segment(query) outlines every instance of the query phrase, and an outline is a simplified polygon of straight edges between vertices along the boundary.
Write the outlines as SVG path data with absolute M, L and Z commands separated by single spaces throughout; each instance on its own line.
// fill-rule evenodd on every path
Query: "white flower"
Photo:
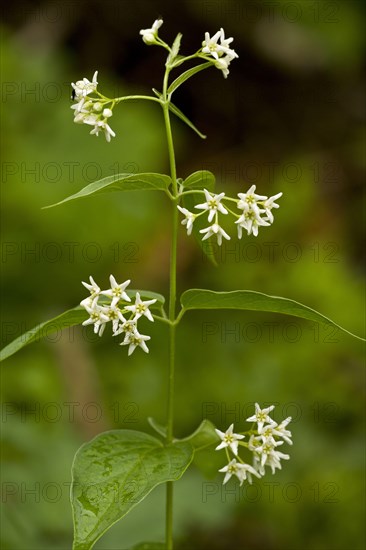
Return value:
M 230 37 L 230 38 L 225 39 L 225 35 L 224 30 L 225 29 L 221 28 L 220 45 L 224 50 L 224 52 L 232 58 L 239 58 L 238 54 L 228 46 L 233 42 L 234 38 Z
M 289 417 L 283 421 L 279 424 L 275 422 L 273 422 L 265 426 L 264 425 L 260 431 L 258 428 L 258 434 L 262 437 L 263 441 L 270 438 L 274 439 L 275 436 L 280 437 L 289 444 L 292 445 L 293 443 L 291 439 L 292 435 L 290 431 L 285 428 L 291 422 L 291 417 Z
M 266 440 L 262 445 L 256 449 L 257 454 L 258 452 L 257 458 L 255 463 L 257 467 L 260 474 L 264 476 L 264 467 L 268 465 L 271 469 L 273 474 L 275 473 L 275 469 L 281 469 L 281 465 L 280 460 L 283 459 L 288 460 L 290 456 L 281 452 L 275 450 L 277 446 L 283 444 L 283 441 L 277 442 Z
M 118 327 L 114 333 L 114 337 L 124 332 L 127 333 L 136 333 L 137 331 L 137 321 L 132 319 L 129 320 L 125 320 L 121 325 L 120 323 Z
M 114 132 L 106 121 L 106 119 L 103 120 L 99 119 L 84 119 L 84 123 L 92 125 L 95 127 L 91 130 L 90 134 L 94 134 L 98 136 L 101 129 L 102 131 L 103 129 L 107 142 L 111 142 L 111 137 L 115 137 L 116 136 L 115 132 Z
M 250 210 L 254 210 L 259 213 L 259 208 L 257 204 L 257 200 L 258 201 L 268 200 L 266 199 L 269 197 L 255 194 L 256 185 L 252 185 L 249 190 L 245 193 L 239 193 L 238 196 L 240 200 L 238 202 L 237 207 L 244 210 L 245 213 Z
M 238 478 L 240 482 L 240 487 L 245 480 L 246 480 L 248 475 L 248 480 L 251 484 L 251 474 L 255 475 L 256 477 L 260 477 L 260 474 L 251 466 L 247 464 L 242 464 L 234 459 L 229 462 L 228 465 L 220 469 L 219 472 L 224 472 L 225 474 L 223 484 L 226 484 L 228 482 L 232 475 L 234 475 Z
M 205 39 L 202 43 L 202 53 L 210 55 L 217 60 L 222 56 L 226 54 L 231 56 L 231 58 L 238 57 L 235 51 L 230 49 L 229 44 L 234 40 L 231 38 L 225 39 L 224 31 L 222 27 L 219 31 L 217 31 L 211 38 L 208 32 L 205 33 Z M 220 38 L 220 44 L 217 42 Z
M 256 449 L 262 445 L 262 441 L 261 438 L 252 434 L 249 439 L 248 444 L 248 449 L 253 452 L 255 453 L 258 450 Z
M 147 45 L 151 45 L 156 43 L 156 39 L 158 35 L 158 29 L 162 26 L 163 22 L 162 18 L 155 20 L 151 28 L 147 29 L 144 29 L 140 30 L 140 35 L 142 35 L 142 39 Z
M 83 79 L 71 84 L 74 90 L 76 99 L 80 99 L 83 98 L 92 93 L 96 91 L 98 83 L 97 80 L 98 71 L 95 71 L 93 78 L 91 82 L 85 77 Z
M 142 301 L 138 292 L 137 291 L 136 296 L 135 304 L 130 306 L 126 306 L 125 309 L 132 312 L 134 315 L 134 320 L 139 319 L 142 315 L 146 316 L 149 320 L 153 322 L 154 320 L 148 306 L 153 304 L 158 300 L 154 299 L 145 301 Z
M 274 207 L 276 210 L 280 206 L 274 201 L 281 197 L 283 193 L 281 192 L 273 196 L 268 198 L 263 204 L 264 209 L 267 216 L 268 221 L 273 224 L 274 219 L 273 215 L 271 211 Z
M 225 433 L 217 429 L 215 429 L 216 432 L 223 441 L 217 446 L 215 450 L 219 450 L 228 446 L 236 456 L 238 453 L 238 441 L 245 437 L 244 435 L 238 434 L 233 433 L 234 424 L 231 425 Z
M 118 284 L 114 276 L 110 274 L 110 282 L 111 288 L 105 291 L 102 291 L 101 294 L 112 298 L 111 307 L 113 308 L 121 299 L 130 302 L 131 300 L 125 291 L 125 290 L 131 281 L 129 279 L 121 284 Z
M 128 355 L 131 355 L 138 345 L 145 353 L 149 353 L 149 350 L 145 342 L 152 338 L 149 336 L 138 334 L 137 330 L 134 332 L 127 332 L 124 341 L 119 345 L 129 345 Z
M 78 116 L 81 113 L 87 114 L 90 111 L 85 108 L 85 104 L 86 104 L 90 103 L 86 101 L 85 97 L 81 97 L 81 98 L 78 103 L 71 105 L 71 109 L 75 110 L 75 115 L 74 122 L 82 122 L 82 117 Z
M 207 239 L 212 236 L 215 235 L 217 236 L 217 241 L 219 246 L 221 246 L 222 242 L 222 237 L 230 241 L 230 237 L 219 224 L 216 223 L 204 229 L 200 230 L 200 234 L 201 233 L 206 235 L 202 238 L 202 241 Z
M 219 38 L 221 37 L 221 33 L 222 29 L 218 30 L 211 38 L 208 32 L 205 32 L 205 39 L 202 43 L 203 48 L 202 49 L 202 53 L 208 53 L 206 54 L 211 55 L 217 60 L 219 57 L 219 53 L 224 53 L 221 46 L 218 43 Z
M 193 226 L 193 223 L 197 215 L 196 215 L 185 208 L 181 207 L 178 205 L 177 207 L 184 216 L 185 214 L 185 218 L 181 223 L 182 225 L 186 225 L 187 227 L 187 235 L 191 235 L 192 230 Z
M 210 223 L 213 219 L 216 213 L 219 211 L 224 214 L 228 214 L 228 212 L 224 206 L 221 203 L 222 198 L 225 196 L 225 193 L 221 193 L 217 195 L 212 194 L 204 188 L 205 197 L 207 202 L 196 205 L 195 208 L 209 211 L 208 222 Z
M 258 236 L 258 230 L 259 226 L 267 226 L 271 225 L 267 221 L 260 217 L 260 214 L 254 210 L 249 210 L 243 213 L 243 215 L 234 223 L 238 224 L 238 238 L 241 239 L 242 237 L 242 229 L 244 228 L 247 232 L 248 235 L 253 234 L 254 236 Z
M 120 320 L 123 323 L 127 322 L 126 321 L 121 311 L 118 307 L 110 305 L 110 306 L 106 308 L 106 312 L 105 312 L 108 317 L 111 322 L 112 320 L 112 330 L 115 335 L 118 330 Z
M 84 305 L 85 309 L 89 314 L 89 319 L 85 320 L 81 325 L 86 326 L 90 324 L 94 324 L 94 332 L 100 336 L 103 334 L 105 327 L 106 323 L 110 320 L 107 314 L 107 308 L 95 304 L 92 306 Z
M 227 77 L 229 73 L 229 69 L 228 68 L 233 58 L 229 55 L 224 56 L 226 57 L 222 57 L 218 59 L 215 63 L 215 67 L 221 70 L 223 73 L 224 78 L 228 78 Z
M 90 276 L 89 279 L 90 283 L 82 282 L 83 286 L 88 289 L 90 293 L 90 297 L 89 297 L 81 302 L 81 305 L 85 306 L 85 304 L 89 305 L 89 301 L 91 300 L 90 306 L 92 303 L 96 303 L 97 300 L 101 291 L 100 287 L 97 284 L 94 280 L 92 276 Z
M 257 422 L 258 426 L 258 430 L 262 430 L 264 423 L 273 423 L 273 421 L 270 417 L 268 413 L 269 413 L 275 408 L 274 404 L 269 407 L 262 409 L 260 407 L 258 403 L 255 403 L 255 414 L 252 416 L 246 419 L 247 422 Z

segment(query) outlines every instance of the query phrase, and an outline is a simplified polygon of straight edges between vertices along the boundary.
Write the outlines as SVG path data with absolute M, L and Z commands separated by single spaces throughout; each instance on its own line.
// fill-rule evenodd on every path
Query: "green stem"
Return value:
M 167 66 L 164 78 L 163 89 L 163 101 L 162 105 L 163 109 L 166 132 L 172 183 L 173 207 L 171 251 L 170 260 L 170 280 L 169 303 L 169 320 L 172 323 L 169 328 L 169 366 L 168 389 L 167 422 L 167 433 L 166 441 L 169 445 L 173 440 L 174 404 L 174 386 L 175 364 L 175 339 L 176 327 L 174 323 L 176 308 L 176 276 L 178 224 L 178 212 L 175 202 L 178 192 L 178 188 L 174 147 L 169 114 L 169 99 L 167 94 L 169 73 L 169 69 Z M 166 489 L 166 550 L 173 550 L 173 482 L 167 482 Z
M 139 100 L 139 99 L 152 101 L 156 102 L 161 103 L 161 100 L 152 96 L 138 95 L 132 95 L 130 96 L 124 96 L 117 98 L 116 97 L 113 101 L 116 103 L 118 103 L 122 101 L 135 100 Z

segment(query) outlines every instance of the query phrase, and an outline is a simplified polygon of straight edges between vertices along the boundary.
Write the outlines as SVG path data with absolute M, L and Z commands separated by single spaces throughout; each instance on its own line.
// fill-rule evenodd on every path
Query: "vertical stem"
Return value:
M 169 328 L 169 367 L 168 390 L 167 423 L 167 435 L 166 439 L 168 444 L 172 442 L 173 438 L 174 406 L 174 385 L 175 363 L 175 325 L 171 324 Z M 177 251 L 178 217 L 178 211 L 174 202 L 173 204 L 172 233 L 170 260 L 170 280 L 169 303 L 169 317 L 170 321 L 175 321 L 176 301 L 176 273 Z M 167 92 L 169 72 L 167 67 L 164 78 L 163 91 L 164 102 L 163 107 L 164 117 L 167 139 L 173 195 L 177 196 L 178 190 L 174 149 L 169 113 L 169 100 Z M 173 482 L 167 482 L 166 487 L 166 550 L 173 550 Z

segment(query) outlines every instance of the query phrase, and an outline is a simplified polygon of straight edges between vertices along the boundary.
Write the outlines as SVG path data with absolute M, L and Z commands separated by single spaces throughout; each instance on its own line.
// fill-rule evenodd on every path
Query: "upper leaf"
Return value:
M 178 480 L 183 474 L 193 459 L 193 448 L 189 442 L 180 442 L 165 446 L 157 439 L 147 434 L 131 430 L 114 430 L 100 435 L 81 447 L 75 456 L 72 471 L 72 481 L 71 496 L 75 533 L 73 550 L 89 550 L 108 528 L 124 516 L 150 493 L 153 488 L 162 483 Z
M 215 430 L 215 426 L 208 419 L 204 419 L 195 431 L 190 435 L 184 438 L 175 438 L 173 441 L 174 443 L 179 442 L 188 442 L 193 446 L 194 451 L 198 451 L 208 446 L 216 443 L 220 439 Z M 166 438 L 167 428 L 161 425 L 153 418 L 149 416 L 148 421 L 152 428 L 163 437 Z
M 78 192 L 54 204 L 43 207 L 45 209 L 60 205 L 66 202 L 91 196 L 92 195 L 115 191 L 153 190 L 167 191 L 171 181 L 170 176 L 154 173 L 146 173 L 136 174 L 126 173 L 109 176 L 88 185 Z
M 181 110 L 176 107 L 173 103 L 169 102 L 169 110 L 189 126 L 197 135 L 203 139 L 206 139 L 206 135 L 202 134 L 197 128 L 188 118 Z
M 214 426 L 209 420 L 205 419 L 201 423 L 197 429 L 189 436 L 185 438 L 175 441 L 189 442 L 193 447 L 196 452 L 210 445 L 217 443 L 220 439 L 218 435 L 215 430 Z
M 215 187 L 215 177 L 213 173 L 207 170 L 201 170 L 193 173 L 189 176 L 183 181 L 183 185 L 184 189 L 191 190 L 198 189 L 196 190 L 201 190 L 205 188 L 208 190 L 213 191 Z
M 0 355 L 0 361 L 3 361 L 27 345 L 51 334 L 60 331 L 65 328 L 80 324 L 89 317 L 83 306 L 77 306 L 48 321 L 39 324 L 14 340 L 1 350 Z M 157 302 L 150 307 L 152 308 L 159 308 L 164 305 L 165 298 L 160 294 L 153 292 L 141 290 L 127 290 L 126 293 L 132 298 L 138 291 L 143 299 L 157 299 Z
M 168 94 L 171 94 L 188 79 L 196 74 L 201 71 L 213 65 L 210 61 L 205 63 L 201 64 L 187 70 L 174 80 L 167 90 Z
M 293 300 L 276 296 L 272 296 L 259 292 L 247 290 L 243 290 L 227 292 L 217 292 L 201 289 L 192 289 L 183 293 L 181 297 L 181 302 L 183 310 L 206 309 L 231 309 L 261 311 L 275 312 L 302 318 L 324 324 L 331 325 L 348 334 L 363 341 L 364 339 L 353 334 L 322 314 L 311 308 Z
M 174 41 L 170 52 L 167 59 L 166 65 L 169 66 L 171 65 L 173 61 L 177 58 L 180 48 L 181 40 L 183 35 L 180 33 L 178 33 Z

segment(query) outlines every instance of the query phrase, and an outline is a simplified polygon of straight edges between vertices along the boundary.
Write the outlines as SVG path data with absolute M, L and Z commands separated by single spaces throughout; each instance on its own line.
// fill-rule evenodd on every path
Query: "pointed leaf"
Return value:
M 14 340 L 1 350 L 0 355 L 0 361 L 3 361 L 27 345 L 33 342 L 38 341 L 44 337 L 68 327 L 74 326 L 80 324 L 89 317 L 83 306 L 77 306 L 52 319 L 37 325 L 33 328 L 20 336 Z M 127 290 L 126 293 L 131 297 L 135 296 L 136 292 L 140 293 L 142 299 L 157 299 L 157 302 L 151 306 L 151 309 L 156 308 L 161 308 L 164 304 L 165 299 L 162 295 L 154 292 L 139 290 Z M 103 298 L 99 301 L 103 305 Z M 109 303 L 107 298 L 104 303 Z
M 88 185 L 75 194 L 72 195 L 54 204 L 43 207 L 45 209 L 60 205 L 66 202 L 91 196 L 92 195 L 117 191 L 151 190 L 167 191 L 168 188 L 171 182 L 170 176 L 154 173 L 149 173 L 133 174 L 127 173 L 109 176 Z
M 202 134 L 196 127 L 186 116 L 183 112 L 178 109 L 175 105 L 170 102 L 169 105 L 169 110 L 184 122 L 195 132 L 203 139 L 206 139 L 206 135 Z
M 165 446 L 157 439 L 147 434 L 131 430 L 114 430 L 100 435 L 81 447 L 75 455 L 72 471 L 71 499 L 72 503 L 75 533 L 73 550 L 89 550 L 107 529 L 123 517 L 140 502 L 159 484 L 178 480 L 183 474 L 193 459 L 193 449 L 190 443 L 182 442 Z
M 193 173 L 189 176 L 183 181 L 183 185 L 184 189 L 191 190 L 197 189 L 201 190 L 205 188 L 210 191 L 213 192 L 215 188 L 215 177 L 213 173 L 207 170 L 201 170 Z
M 174 41 L 170 52 L 168 56 L 166 64 L 167 66 L 171 66 L 172 62 L 176 59 L 180 49 L 180 45 L 181 41 L 183 35 L 179 32 Z
M 214 426 L 209 420 L 205 419 L 201 423 L 197 429 L 189 436 L 185 438 L 174 441 L 188 442 L 192 445 L 195 451 L 198 451 L 210 445 L 217 443 L 220 439 L 218 435 L 215 430 Z
M 183 73 L 172 82 L 168 89 L 168 94 L 171 94 L 180 86 L 187 80 L 199 72 L 211 66 L 212 66 L 212 62 L 207 62 L 196 66 L 189 69 Z
M 355 335 L 315 310 L 311 308 L 293 300 L 281 297 L 269 295 L 255 291 L 245 290 L 226 292 L 217 292 L 201 289 L 192 289 L 183 293 L 181 297 L 181 303 L 184 311 L 196 309 L 232 309 L 274 312 L 306 319 L 335 327 L 344 332 L 360 340 L 365 340 Z
M 38 341 L 44 337 L 68 327 L 74 326 L 82 323 L 87 317 L 85 309 L 80 306 L 67 311 L 52 319 L 37 325 L 32 329 L 21 335 L 1 350 L 0 355 L 0 361 L 3 361 L 27 345 L 33 342 Z

